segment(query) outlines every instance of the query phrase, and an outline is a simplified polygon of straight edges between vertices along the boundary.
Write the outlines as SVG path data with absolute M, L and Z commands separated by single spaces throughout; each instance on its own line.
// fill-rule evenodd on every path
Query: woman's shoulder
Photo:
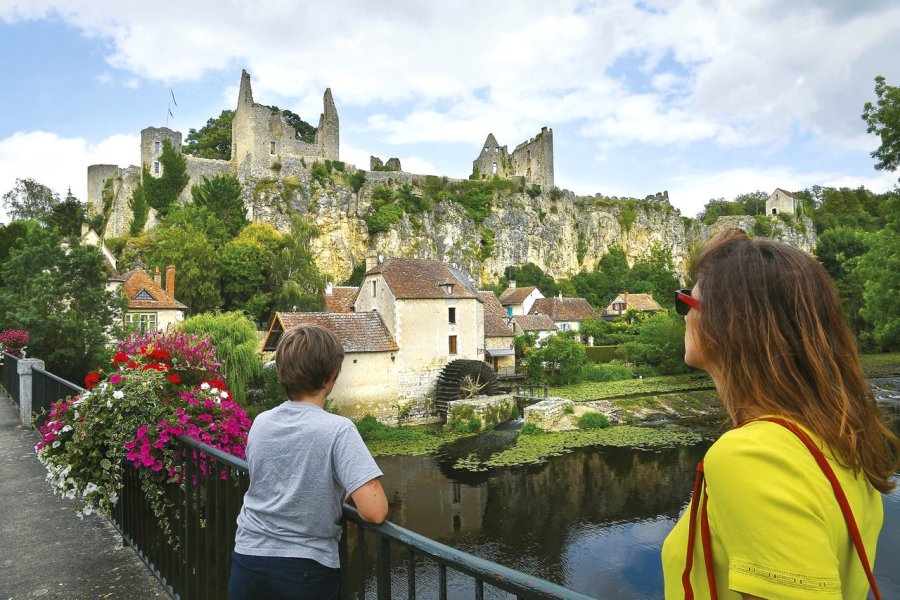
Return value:
M 745 468 L 751 468 L 760 464 L 768 465 L 781 463 L 802 464 L 814 460 L 801 440 L 792 432 L 780 424 L 768 421 L 758 420 L 733 429 L 722 435 L 710 448 L 704 460 L 705 469 L 710 470 L 726 464 L 732 465 L 739 464 Z

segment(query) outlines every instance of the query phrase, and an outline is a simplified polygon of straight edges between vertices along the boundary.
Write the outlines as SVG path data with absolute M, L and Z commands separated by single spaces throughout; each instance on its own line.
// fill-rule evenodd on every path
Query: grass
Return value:
M 573 400 L 578 402 L 585 401 L 617 398 L 629 396 L 648 395 L 714 388 L 712 381 L 706 373 L 691 373 L 682 375 L 664 376 L 606 382 L 584 382 L 577 384 L 549 388 L 549 395 Z
M 880 377 L 886 377 L 900 375 L 900 351 L 893 353 L 871 354 L 860 355 L 863 369 L 867 377 L 871 378 Z
M 427 426 L 392 427 L 378 422 L 374 417 L 366 416 L 357 423 L 357 427 L 372 456 L 389 455 L 422 455 L 434 453 L 444 444 L 470 434 L 463 432 L 437 429 Z

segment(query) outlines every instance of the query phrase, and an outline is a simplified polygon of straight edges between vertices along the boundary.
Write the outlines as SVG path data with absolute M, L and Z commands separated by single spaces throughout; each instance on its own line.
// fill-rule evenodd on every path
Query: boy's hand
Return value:
M 385 520 L 388 512 L 388 503 L 382 486 L 380 482 L 380 478 L 375 478 L 366 483 L 361 486 L 351 494 L 351 498 L 361 518 L 369 523 L 380 524 Z

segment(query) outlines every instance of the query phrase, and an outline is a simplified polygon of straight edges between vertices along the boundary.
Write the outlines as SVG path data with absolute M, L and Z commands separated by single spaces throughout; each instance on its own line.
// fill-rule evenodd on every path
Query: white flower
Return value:
M 218 394 L 219 392 L 218 388 L 211 388 L 210 391 L 211 394 Z
M 210 384 L 206 382 L 203 382 L 200 387 L 202 390 L 206 390 L 210 388 Z
M 54 448 L 58 448 L 61 445 L 60 441 L 56 440 L 52 443 L 52 447 Z
M 113 392 L 113 398 L 116 399 L 122 399 L 124 396 L 124 392 L 120 390 L 117 390 Z
M 112 404 L 110 400 L 107 400 L 106 405 L 106 407 L 110 409 L 112 408 Z
M 63 433 L 64 433 L 72 430 L 72 426 L 68 424 L 61 429 L 62 434 Z
M 102 382 L 98 387 L 98 391 L 103 392 L 101 391 L 105 391 L 105 390 L 108 386 L 107 382 Z
M 223 390 L 220 394 L 220 397 L 223 399 L 227 399 L 229 396 L 228 392 L 224 391 Z

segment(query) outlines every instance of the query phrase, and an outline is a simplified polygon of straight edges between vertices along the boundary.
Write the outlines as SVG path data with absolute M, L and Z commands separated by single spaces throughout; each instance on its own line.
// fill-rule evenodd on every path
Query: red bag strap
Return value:
M 795 424 L 785 419 L 777 417 L 763 417 L 740 424 L 736 428 L 753 421 L 769 421 L 785 427 L 801 440 L 807 448 L 830 483 L 843 515 L 858 555 L 876 600 L 881 600 L 881 596 L 865 550 L 857 524 L 848 501 L 836 475 L 824 455 L 808 434 Z M 693 563 L 693 553 L 696 540 L 696 526 L 701 490 L 703 505 L 700 511 L 701 540 L 711 600 L 717 600 L 717 591 L 716 587 L 707 509 L 707 498 L 702 460 L 698 465 L 692 493 L 689 536 L 685 569 L 682 575 L 682 581 L 686 600 L 693 600 L 694 596 L 690 580 L 690 574 Z

